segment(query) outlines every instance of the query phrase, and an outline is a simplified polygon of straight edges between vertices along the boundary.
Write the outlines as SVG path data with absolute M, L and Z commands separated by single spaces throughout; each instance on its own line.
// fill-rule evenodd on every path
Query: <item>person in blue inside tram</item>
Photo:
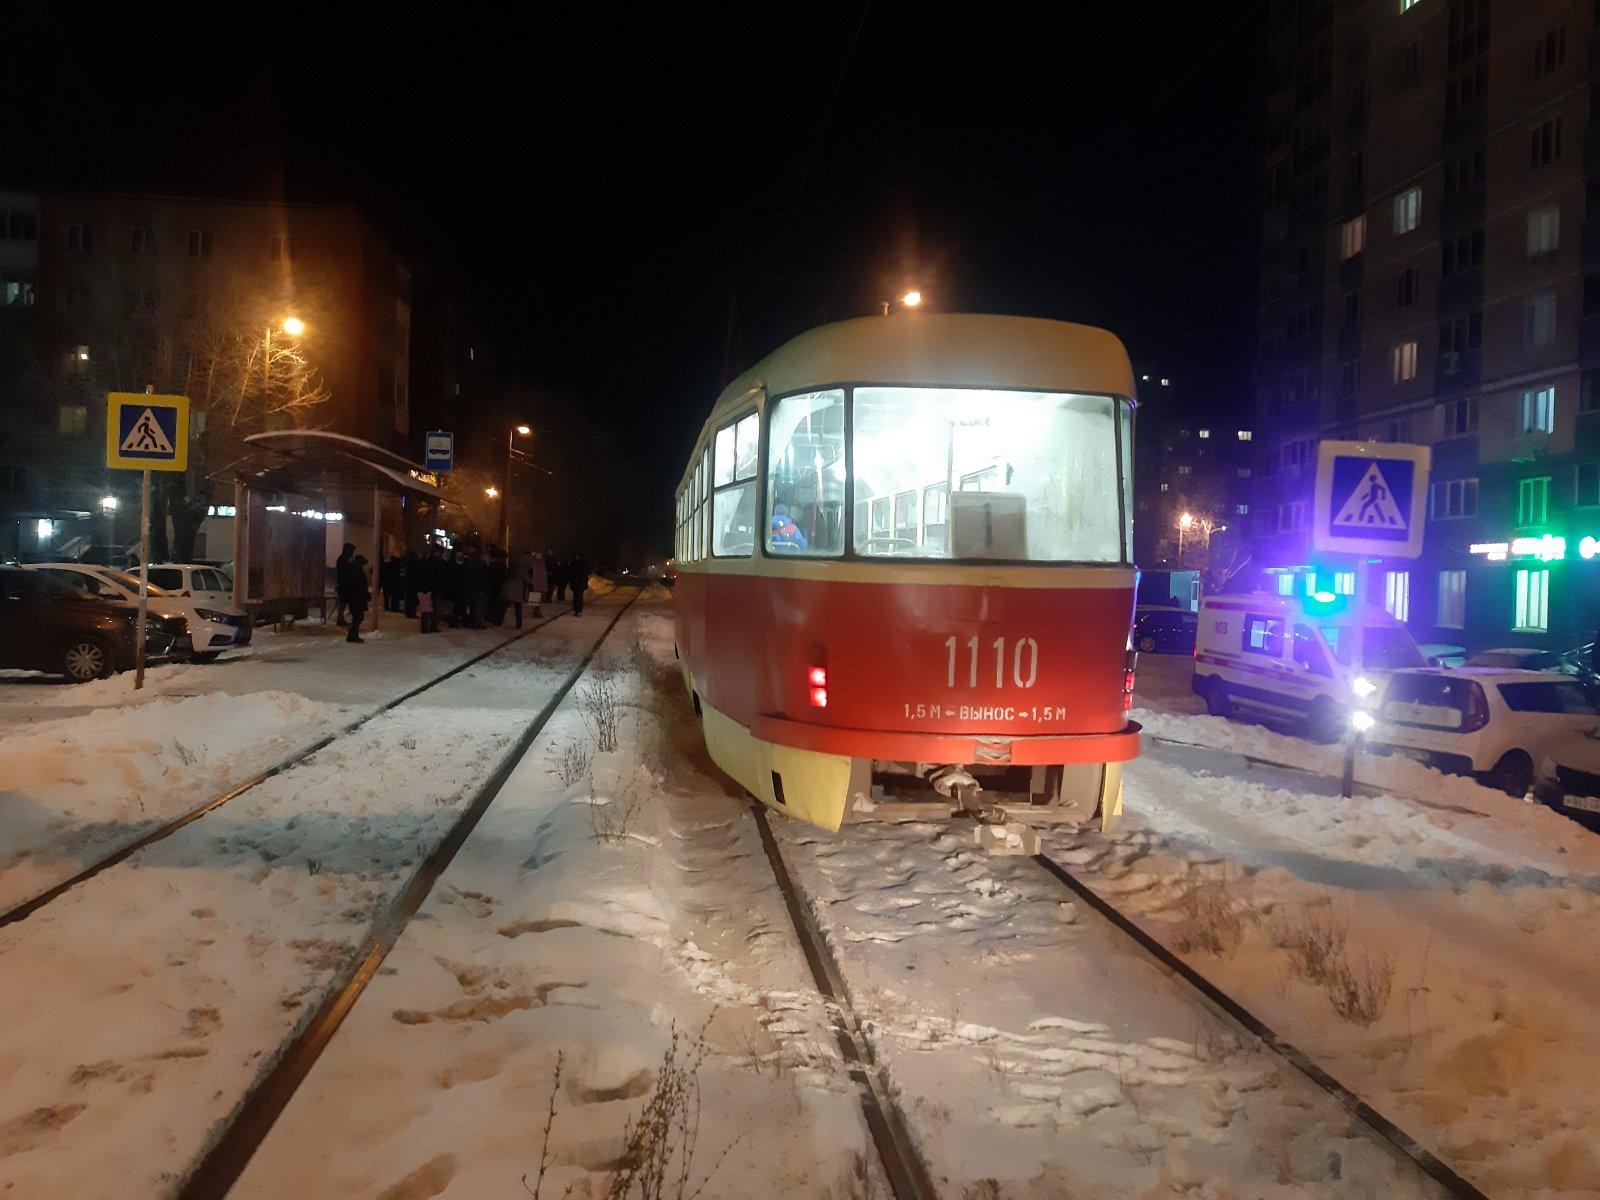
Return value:
M 808 543 L 804 534 L 795 523 L 786 505 L 777 504 L 770 522 L 769 545 L 773 548 L 791 547 L 797 550 L 806 550 Z

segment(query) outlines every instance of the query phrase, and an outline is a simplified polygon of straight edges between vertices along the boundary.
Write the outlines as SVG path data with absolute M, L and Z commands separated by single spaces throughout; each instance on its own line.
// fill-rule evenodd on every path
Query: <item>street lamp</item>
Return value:
M 1185 536 L 1195 523 L 1195 519 L 1192 513 L 1185 511 L 1180 516 L 1178 520 L 1179 537 L 1178 552 L 1179 565 L 1182 566 Z
M 263 386 L 265 391 L 270 389 L 270 367 L 273 330 L 270 324 L 265 329 L 263 368 Z M 306 326 L 302 319 L 294 315 L 288 315 L 281 321 L 282 333 L 291 337 L 299 337 L 305 332 Z
M 485 488 L 485 495 L 490 498 L 493 498 L 500 495 L 500 490 L 494 486 L 491 485 Z
M 516 437 L 530 437 L 534 431 L 528 423 L 517 423 L 508 430 L 505 466 L 500 495 L 499 534 L 499 545 L 509 553 L 509 533 L 507 504 L 511 478 L 512 459 Z
M 923 297 L 919 289 L 912 288 L 904 292 L 898 299 L 898 304 L 907 309 L 917 309 L 922 303 Z M 888 316 L 891 311 L 891 303 L 888 299 L 881 301 L 883 315 Z

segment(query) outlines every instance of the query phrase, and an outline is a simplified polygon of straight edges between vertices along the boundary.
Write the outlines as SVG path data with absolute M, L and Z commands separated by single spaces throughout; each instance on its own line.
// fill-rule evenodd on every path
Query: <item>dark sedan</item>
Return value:
M 64 676 L 69 682 L 85 682 L 133 667 L 136 613 L 40 573 L 0 567 L 0 667 L 38 671 Z M 191 643 L 184 618 L 151 615 L 147 621 L 146 658 L 190 651 Z
M 1134 628 L 1134 646 L 1138 651 L 1149 652 L 1183 654 L 1192 653 L 1195 647 L 1198 618 L 1196 613 L 1174 609 L 1147 608 L 1138 610 Z

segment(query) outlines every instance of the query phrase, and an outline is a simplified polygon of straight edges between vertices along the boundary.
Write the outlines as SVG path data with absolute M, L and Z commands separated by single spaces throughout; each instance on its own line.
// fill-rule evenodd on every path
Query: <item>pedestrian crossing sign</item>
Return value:
M 1322 441 L 1319 448 L 1314 514 L 1313 549 L 1323 552 L 1337 552 L 1413 558 L 1421 553 L 1426 513 L 1426 500 L 1431 454 L 1430 447 L 1398 444 Z
M 189 400 L 187 396 L 110 392 L 108 396 L 106 431 L 107 466 L 111 468 L 183 472 L 187 467 Z

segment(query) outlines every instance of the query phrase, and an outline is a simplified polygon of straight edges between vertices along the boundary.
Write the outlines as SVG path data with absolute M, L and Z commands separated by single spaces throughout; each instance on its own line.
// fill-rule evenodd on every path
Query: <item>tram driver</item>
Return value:
M 775 506 L 769 529 L 769 545 L 773 550 L 791 549 L 804 552 L 808 547 L 807 537 L 795 522 L 787 505 L 780 503 Z

